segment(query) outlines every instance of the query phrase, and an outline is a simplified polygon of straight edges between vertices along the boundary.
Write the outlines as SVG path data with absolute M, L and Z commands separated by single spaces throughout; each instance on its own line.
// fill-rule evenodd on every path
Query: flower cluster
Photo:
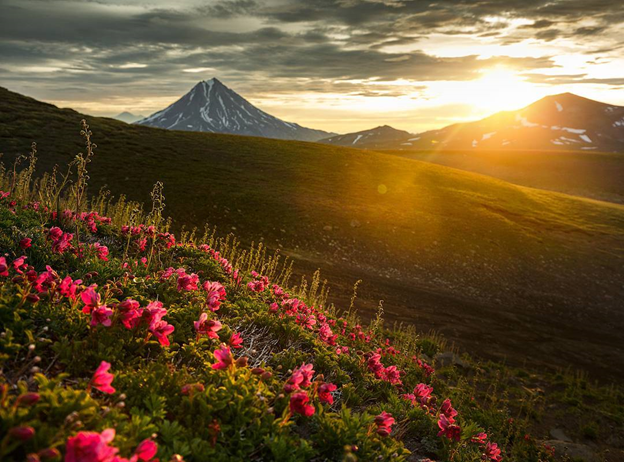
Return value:
M 148 439 L 141 442 L 135 450 L 133 454 L 130 458 L 125 458 L 118 456 L 119 449 L 111 445 L 115 437 L 116 433 L 114 429 L 110 428 L 99 433 L 86 431 L 82 431 L 67 440 L 65 462 L 124 462 L 153 461 L 159 448 L 156 443 Z

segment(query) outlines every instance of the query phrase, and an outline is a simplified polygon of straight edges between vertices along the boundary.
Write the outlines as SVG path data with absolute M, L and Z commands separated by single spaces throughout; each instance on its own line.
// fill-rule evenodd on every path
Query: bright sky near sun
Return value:
M 430 3 L 404 0 L 241 0 L 124 2 L 119 0 L 82 1 L 76 0 L 1 0 L 0 5 L 0 85 L 54 104 L 94 115 L 115 115 L 123 111 L 148 115 L 174 102 L 198 81 L 215 77 L 262 109 L 285 120 L 328 131 L 349 132 L 386 124 L 415 133 L 453 123 L 476 119 L 499 111 L 519 108 L 549 94 L 568 92 L 614 104 L 624 105 L 624 43 L 622 39 L 624 8 L 621 2 L 549 1 L 453 2 L 449 0 Z

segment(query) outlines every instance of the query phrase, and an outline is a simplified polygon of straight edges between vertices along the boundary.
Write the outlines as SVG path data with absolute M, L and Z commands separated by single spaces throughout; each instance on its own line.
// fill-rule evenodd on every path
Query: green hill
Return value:
M 515 184 L 565 193 L 600 200 L 624 204 L 624 156 L 619 153 L 609 153 L 570 151 L 505 151 L 499 150 L 445 151 L 436 150 L 424 151 L 379 151 L 416 160 L 425 161 L 495 177 Z
M 86 178 L 84 169 L 74 171 L 72 186 L 51 181 L 49 175 L 33 183 L 34 156 L 16 177 L 12 171 L 0 172 L 0 460 L 5 461 L 145 462 L 262 461 L 346 461 L 553 462 L 583 459 L 616 462 L 624 455 L 619 443 L 623 430 L 624 410 L 621 386 L 598 386 L 581 374 L 538 374 L 533 367 L 515 368 L 455 354 L 444 339 L 420 333 L 412 327 L 389 328 L 380 313 L 371 323 L 362 322 L 346 305 L 337 309 L 327 305 L 325 287 L 315 275 L 308 285 L 290 285 L 288 264 L 256 247 L 245 251 L 227 239 L 171 235 L 162 215 L 162 198 L 155 187 L 150 214 L 140 213 L 140 205 L 99 195 L 87 202 L 80 187 Z
M 269 248 L 279 248 L 297 260 L 297 267 L 305 271 L 320 268 L 332 279 L 335 302 L 350 298 L 354 280 L 362 279 L 360 308 L 363 313 L 373 313 L 380 298 L 389 319 L 414 323 L 422 330 L 437 329 L 478 354 L 540 364 L 574 365 L 608 378 L 622 377 L 622 371 L 612 367 L 624 359 L 621 335 L 624 319 L 619 302 L 624 294 L 621 278 L 624 260 L 624 207 L 616 205 L 521 187 L 480 175 L 390 155 L 308 143 L 199 133 L 177 132 L 129 125 L 109 119 L 88 117 L 98 148 L 91 167 L 91 192 L 105 186 L 117 195 L 125 192 L 131 200 L 146 201 L 154 181 L 164 181 L 168 215 L 189 226 L 218 225 L 222 234 L 232 229 L 249 242 L 264 239 Z M 81 115 L 2 90 L 0 94 L 0 151 L 9 157 L 28 150 L 32 140 L 38 142 L 40 169 L 49 170 L 55 164 L 64 164 L 83 147 L 78 131 Z

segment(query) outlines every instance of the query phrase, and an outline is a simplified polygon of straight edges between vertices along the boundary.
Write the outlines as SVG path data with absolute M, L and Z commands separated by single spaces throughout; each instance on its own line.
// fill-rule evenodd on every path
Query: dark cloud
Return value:
M 198 10 L 215 16 L 221 18 L 228 18 L 245 15 L 254 14 L 259 8 L 259 3 L 255 0 L 222 0 L 210 5 L 208 5 L 198 8 Z
M 468 80 L 479 76 L 483 69 L 500 65 L 532 73 L 530 78 L 555 84 L 533 71 L 555 67 L 550 57 L 526 58 L 464 56 L 442 58 L 417 50 L 428 43 L 430 35 L 486 39 L 500 45 L 508 45 L 530 39 L 553 42 L 560 38 L 595 41 L 594 54 L 615 53 L 623 44 L 601 39 L 624 25 L 624 5 L 610 0 L 438 0 L 429 2 L 412 0 L 214 0 L 206 3 L 196 0 L 125 2 L 121 0 L 0 0 L 0 78 L 4 84 L 27 86 L 41 93 L 97 95 L 102 89 L 115 87 L 122 94 L 179 94 L 197 80 L 216 74 L 242 90 L 257 88 L 260 80 L 263 90 L 280 91 L 281 86 L 302 91 L 330 92 L 339 90 L 361 95 L 392 95 L 393 89 L 371 90 L 360 83 L 344 86 L 343 81 L 376 79 L 382 81 Z M 618 85 L 619 78 L 601 80 L 606 85 Z M 586 77 L 568 77 L 576 83 L 590 82 Z M 515 18 L 531 23 L 513 27 Z M 182 72 L 194 69 L 210 69 L 205 73 Z
M 582 36 L 591 36 L 599 34 L 603 32 L 608 28 L 606 27 L 601 27 L 595 26 L 597 27 L 581 27 L 574 30 L 573 35 Z
M 556 85 L 577 84 L 581 83 L 586 84 L 598 84 L 618 87 L 624 85 L 624 76 L 621 76 L 609 78 L 588 78 L 586 74 L 550 75 L 535 73 L 527 73 L 523 75 L 529 82 L 535 83 Z
M 534 22 L 531 24 L 521 26 L 522 29 L 540 29 L 547 28 L 555 24 L 553 21 L 542 19 L 543 20 L 538 20 Z

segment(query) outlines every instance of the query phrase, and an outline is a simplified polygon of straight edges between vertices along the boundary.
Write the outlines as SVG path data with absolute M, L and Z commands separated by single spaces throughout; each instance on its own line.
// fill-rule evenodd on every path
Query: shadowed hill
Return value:
M 388 318 L 418 323 L 421 328 L 432 327 L 452 335 L 458 342 L 481 354 L 527 359 L 542 363 L 574 364 L 610 376 L 617 375 L 611 365 L 624 359 L 620 332 L 624 324 L 619 304 L 624 292 L 621 282 L 624 257 L 624 207 L 520 187 L 475 174 L 388 155 L 310 143 L 153 129 L 95 117 L 88 119 L 99 147 L 92 165 L 92 191 L 106 185 L 116 194 L 127 191 L 130 198 L 145 201 L 155 180 L 164 181 L 168 213 L 180 222 L 202 227 L 205 221 L 219 225 L 222 232 L 232 229 L 250 241 L 264 238 L 270 247 L 279 248 L 298 259 L 302 268 L 321 268 L 337 281 L 336 297 L 348 296 L 352 282 L 363 277 L 364 309 L 375 309 L 377 299 L 384 299 Z M 82 115 L 70 110 L 62 110 L 4 90 L 0 94 L 0 150 L 9 155 L 27 151 L 32 140 L 39 142 L 40 169 L 67 162 L 82 146 L 77 128 Z

